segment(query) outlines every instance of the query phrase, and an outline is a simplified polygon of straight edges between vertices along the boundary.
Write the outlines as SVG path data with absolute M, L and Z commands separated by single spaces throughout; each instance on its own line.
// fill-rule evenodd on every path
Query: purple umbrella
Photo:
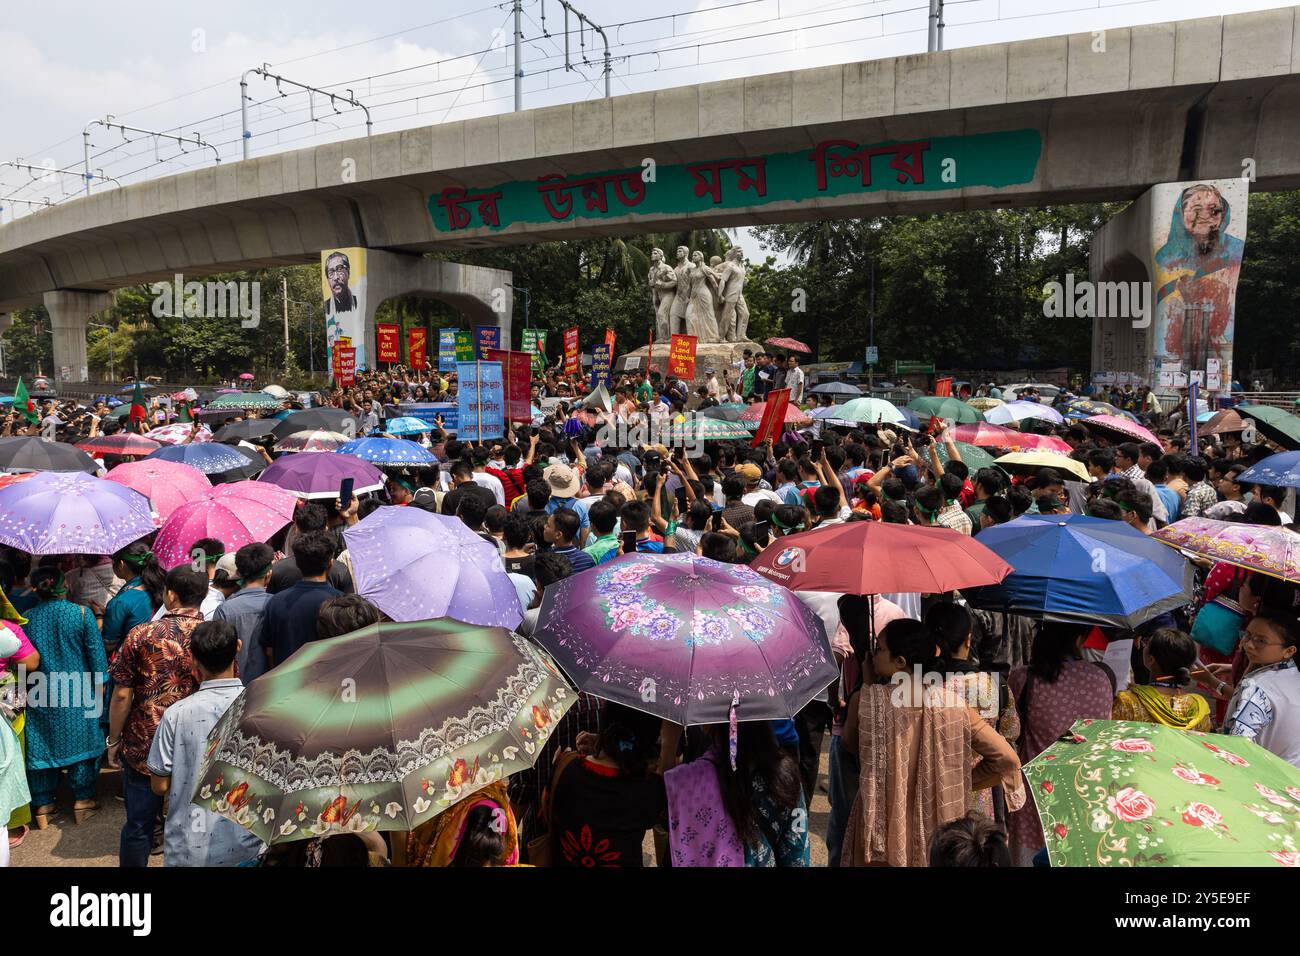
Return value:
M 544 647 L 580 690 L 685 725 L 727 722 L 734 700 L 738 720 L 790 718 L 836 678 L 837 672 L 822 621 L 788 589 L 769 581 L 747 566 L 727 564 L 689 554 L 654 555 L 630 554 L 554 584 L 545 590 L 533 639 Z
M 378 509 L 343 533 L 351 561 L 356 592 L 371 601 L 393 620 L 407 622 L 447 617 L 475 625 L 516 628 L 522 617 L 518 595 L 496 547 L 481 538 L 457 518 L 434 514 L 415 508 L 388 506 Z M 310 458 L 328 457 L 323 452 Z
M 155 530 L 148 498 L 123 485 L 75 472 L 42 472 L 0 490 L 0 542 L 32 554 L 110 554 Z
M 382 489 L 385 483 L 384 474 L 372 465 L 356 457 L 329 452 L 322 452 L 308 455 L 301 454 L 287 455 L 278 459 L 263 471 L 257 480 L 270 482 L 293 493 L 301 499 L 321 499 L 337 497 L 343 480 L 351 477 L 354 481 L 354 495 Z

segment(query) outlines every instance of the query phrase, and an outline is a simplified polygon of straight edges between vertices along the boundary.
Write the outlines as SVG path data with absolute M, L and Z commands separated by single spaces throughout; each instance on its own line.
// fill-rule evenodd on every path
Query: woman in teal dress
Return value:
M 61 773 L 66 769 L 75 801 L 73 814 L 79 824 L 98 807 L 95 799 L 99 761 L 104 751 L 102 730 L 99 725 L 103 689 L 108 666 L 103 641 L 91 611 L 67 600 L 63 577 L 57 569 L 45 567 L 33 571 L 31 584 L 41 602 L 28 613 L 27 636 L 41 656 L 43 702 L 37 700 L 38 686 L 29 686 L 26 733 L 28 780 L 32 798 L 33 817 L 38 829 L 44 829 L 56 809 L 55 798 Z
M 132 628 L 139 624 L 148 622 L 164 600 L 165 576 L 151 550 L 142 542 L 136 541 L 113 555 L 113 570 L 116 576 L 126 582 L 105 607 L 103 618 L 103 641 L 107 654 L 113 654 Z

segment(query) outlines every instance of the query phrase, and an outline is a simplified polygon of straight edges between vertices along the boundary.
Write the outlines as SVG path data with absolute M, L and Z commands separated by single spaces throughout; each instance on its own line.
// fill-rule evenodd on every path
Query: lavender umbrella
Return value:
M 337 497 L 343 479 L 352 478 L 354 482 L 354 495 L 379 490 L 384 486 L 384 474 L 372 465 L 358 458 L 333 452 L 321 452 L 308 455 L 301 454 L 287 455 L 278 459 L 263 471 L 258 480 L 273 483 L 305 499 L 320 499 Z
M 473 532 L 458 518 L 433 514 L 420 509 L 391 506 L 381 507 L 343 533 L 351 561 L 356 592 L 371 601 L 393 620 L 407 622 L 446 617 L 477 625 L 516 628 L 522 617 L 518 596 L 496 548 Z
M 837 671 L 821 620 L 789 590 L 768 581 L 747 566 L 726 564 L 688 554 L 631 554 L 551 585 L 545 591 L 533 640 L 545 648 L 580 690 L 685 725 L 727 722 L 734 700 L 738 720 L 790 718 L 836 678 Z
M 125 486 L 76 472 L 42 472 L 0 490 L 0 542 L 32 554 L 109 554 L 154 531 L 149 499 Z

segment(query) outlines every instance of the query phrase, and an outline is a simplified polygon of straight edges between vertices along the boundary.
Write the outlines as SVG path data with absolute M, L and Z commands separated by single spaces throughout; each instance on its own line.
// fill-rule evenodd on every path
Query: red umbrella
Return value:
M 1068 444 L 1056 436 L 1035 434 L 988 423 L 972 423 L 958 425 L 952 428 L 949 433 L 954 440 L 981 447 L 1004 448 L 1016 450 L 1052 451 L 1067 454 L 1072 450 Z
M 0 490 L 13 484 L 33 477 L 38 472 L 24 472 L 16 474 L 0 474 Z
M 93 437 L 77 443 L 76 447 L 93 456 L 109 455 L 142 457 L 161 447 L 160 443 L 149 438 L 131 433 L 119 433 L 114 435 Z
M 1140 442 L 1146 442 L 1159 444 L 1157 437 L 1145 428 L 1123 417 L 1108 415 L 1096 415 L 1083 420 L 1084 425 L 1107 432 L 1116 433 L 1124 438 Z
M 243 373 L 238 377 L 242 380 L 249 381 L 253 380 L 255 376 L 251 373 Z
M 806 345 L 796 340 L 789 338 L 776 337 L 767 339 L 765 344 L 788 350 L 797 351 L 811 354 L 811 349 Z
M 1014 569 L 997 554 L 973 538 L 949 529 L 867 521 L 844 524 L 782 537 L 751 562 L 751 567 L 767 578 L 796 591 L 827 591 L 861 595 L 887 593 L 938 593 L 999 582 Z
M 784 421 L 788 425 L 800 427 L 811 424 L 812 420 L 808 415 L 793 404 L 787 404 Z M 757 426 L 761 421 L 766 407 L 765 403 L 756 403 L 747 407 L 740 416 L 740 421 Z

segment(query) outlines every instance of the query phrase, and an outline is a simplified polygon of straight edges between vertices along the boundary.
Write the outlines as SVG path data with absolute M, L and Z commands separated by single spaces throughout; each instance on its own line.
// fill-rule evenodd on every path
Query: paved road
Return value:
M 121 827 L 125 819 L 124 805 L 113 795 L 121 793 L 120 772 L 105 767 L 100 776 L 99 785 L 100 810 L 82 825 L 75 825 L 70 809 L 65 809 L 44 832 L 32 828 L 22 845 L 12 852 L 11 866 L 28 866 L 59 867 L 100 866 L 114 867 L 118 866 L 118 844 Z M 827 767 L 827 752 L 823 746 L 818 792 L 814 796 L 809 816 L 811 835 L 811 861 L 813 866 L 826 866 L 827 858 L 824 836 L 829 814 L 829 805 L 825 790 Z M 649 834 L 643 849 L 646 865 L 654 865 L 653 841 Z M 61 796 L 61 806 L 71 808 L 71 798 L 66 793 Z M 150 857 L 150 866 L 162 866 L 162 855 Z

